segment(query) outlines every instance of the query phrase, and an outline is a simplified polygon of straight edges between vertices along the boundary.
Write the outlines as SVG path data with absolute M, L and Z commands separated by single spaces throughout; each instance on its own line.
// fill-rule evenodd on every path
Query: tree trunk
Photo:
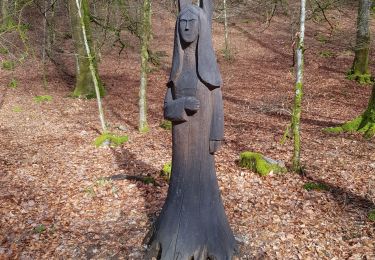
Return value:
M 295 172 L 301 172 L 300 155 L 301 142 L 300 133 L 300 126 L 301 110 L 303 91 L 303 84 L 304 56 L 303 58 L 304 52 L 304 43 L 305 21 L 305 12 L 306 0 L 301 0 L 300 25 L 300 29 L 297 48 L 296 52 L 297 62 L 297 76 L 295 88 L 295 98 L 292 117 L 292 130 L 294 142 L 294 149 L 292 161 L 293 165 L 292 167 Z
M 96 95 L 99 113 L 99 116 L 103 133 L 107 133 L 107 130 L 104 117 L 104 113 L 102 108 L 101 99 L 100 84 L 94 56 L 93 55 L 88 36 L 89 31 L 87 27 L 85 26 L 89 24 L 88 9 L 88 4 L 87 0 L 75 0 L 75 5 L 77 12 L 78 16 L 76 17 L 80 26 L 82 39 L 83 49 L 85 53 L 83 53 L 86 58 L 88 62 L 88 69 L 91 76 L 91 80 L 94 86 L 95 95 Z
M 147 113 L 147 96 L 146 98 L 147 90 L 147 78 L 149 69 L 148 64 L 148 59 L 149 57 L 148 52 L 148 48 L 150 39 L 151 31 L 151 0 L 144 0 L 143 5 L 143 20 L 141 46 L 141 75 L 139 97 L 139 132 L 148 132 Z
M 74 40 L 76 61 L 76 73 L 77 71 L 75 89 L 72 95 L 76 97 L 90 98 L 94 98 L 96 95 L 95 90 L 95 86 L 94 81 L 97 80 L 99 89 L 100 96 L 104 96 L 104 89 L 99 78 L 95 56 L 93 52 L 90 28 L 89 12 L 89 8 L 87 0 L 79 0 L 78 4 L 82 8 L 78 10 L 76 0 L 68 0 L 71 21 L 73 40 Z M 92 61 L 94 69 L 94 77 L 90 70 L 90 59 L 87 53 L 85 45 L 85 36 L 92 56 Z M 79 16 L 79 12 L 83 16 L 81 17 Z
M 50 13 L 50 18 L 47 25 L 48 26 L 47 43 L 47 50 L 50 51 L 56 39 L 55 26 L 55 12 L 57 5 L 58 2 L 55 2 L 55 0 L 50 0 L 49 2 L 51 9 L 49 13 Z
M 370 72 L 368 67 L 369 63 L 369 51 L 371 42 L 370 41 L 369 21 L 370 17 L 370 7 L 372 1 L 368 0 L 359 0 L 359 4 L 357 22 L 357 30 L 355 52 L 355 56 L 351 70 L 348 76 L 351 79 L 356 80 L 360 83 L 366 84 L 371 82 Z
M 228 61 L 229 60 L 233 57 L 231 57 L 231 53 L 229 43 L 228 27 L 227 10 L 227 1 L 225 0 L 223 0 L 223 4 L 224 20 L 224 33 L 225 47 L 224 51 L 225 57 Z
M 43 27 L 43 36 L 42 53 L 42 58 L 43 66 L 45 66 L 46 60 L 47 45 L 48 37 L 48 22 L 47 18 L 48 6 L 48 0 L 45 0 L 44 2 L 44 6 Z M 45 74 L 44 77 L 45 79 Z M 44 71 L 44 68 L 43 69 Z
M 7 29 L 8 27 L 12 25 L 12 19 L 10 15 L 9 14 L 9 1 L 7 0 L 2 0 L 2 27 L 3 29 Z
M 372 93 L 370 97 L 367 109 L 359 116 L 352 120 L 347 122 L 340 126 L 336 127 L 326 128 L 325 131 L 328 132 L 333 133 L 354 132 L 358 132 L 363 134 L 365 138 L 372 138 L 375 134 L 375 83 L 373 86 Z
M 372 120 L 373 123 L 375 123 L 375 85 L 374 83 L 371 96 L 369 100 L 368 108 L 367 108 L 366 112 L 368 115 L 369 120 Z

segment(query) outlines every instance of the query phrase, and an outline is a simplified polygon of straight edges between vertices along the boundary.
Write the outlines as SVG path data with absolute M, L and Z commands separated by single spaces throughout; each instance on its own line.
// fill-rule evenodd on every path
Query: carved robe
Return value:
M 199 259 L 231 259 L 236 247 L 235 239 L 228 223 L 221 198 L 215 171 L 214 152 L 217 148 L 209 144 L 222 141 L 224 125 L 223 116 L 223 108 L 221 88 L 221 79 L 211 41 L 211 26 L 207 19 L 206 13 L 199 7 L 191 5 L 180 13 L 180 18 L 185 10 L 194 13 L 199 19 L 199 35 L 197 40 L 187 46 L 183 46 L 179 36 L 178 25 L 179 19 L 177 20 L 173 61 L 170 79 L 165 97 L 164 108 L 164 117 L 172 122 L 172 171 L 168 193 L 166 201 L 155 225 L 155 231 L 151 240 L 151 249 L 159 253 L 160 259 Z M 186 109 L 185 102 L 190 97 L 196 98 L 199 102 L 199 108 L 196 112 Z

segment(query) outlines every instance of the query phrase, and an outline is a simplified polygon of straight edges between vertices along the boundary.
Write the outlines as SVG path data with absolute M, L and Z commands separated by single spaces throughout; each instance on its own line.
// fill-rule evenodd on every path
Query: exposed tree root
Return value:
M 366 73 L 362 74 L 359 72 L 355 72 L 352 70 L 350 70 L 347 74 L 347 78 L 350 80 L 354 80 L 361 84 L 365 85 L 366 84 L 371 84 L 373 83 L 373 79 L 371 75 L 371 74 Z
M 372 138 L 375 134 L 375 110 L 368 110 L 363 113 L 363 114 L 352 120 L 343 124 L 343 125 L 335 127 L 325 128 L 324 131 L 331 133 L 355 132 L 363 133 L 364 137 L 367 138 Z

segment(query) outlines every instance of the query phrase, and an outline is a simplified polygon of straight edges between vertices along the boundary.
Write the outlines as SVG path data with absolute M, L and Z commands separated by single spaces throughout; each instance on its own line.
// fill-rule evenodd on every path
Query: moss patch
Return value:
M 156 182 L 154 178 L 150 176 L 147 176 L 143 178 L 142 182 L 145 184 L 150 184 L 155 185 L 156 183 Z
M 12 108 L 13 113 L 14 112 L 18 112 L 16 113 L 21 112 L 24 110 L 20 107 L 20 106 L 16 106 Z
M 314 190 L 321 191 L 325 191 L 329 189 L 328 186 L 322 183 L 309 182 L 305 184 L 304 183 L 303 188 L 308 191 Z
M 18 84 L 18 81 L 16 79 L 12 79 L 8 84 L 9 89 L 10 88 L 14 88 L 13 89 L 17 88 Z
M 35 95 L 34 100 L 36 103 L 40 103 L 52 101 L 53 97 L 52 99 L 52 96 L 48 95 L 42 95 L 40 96 L 36 96 Z
M 10 60 L 6 60 L 2 62 L 2 69 L 7 70 L 14 70 L 15 66 L 15 62 Z
M 39 225 L 33 228 L 33 232 L 35 233 L 39 233 L 40 234 L 44 232 L 45 230 L 46 232 L 46 227 L 42 224 Z
M 171 176 L 172 164 L 173 163 L 169 162 L 165 164 L 164 165 L 161 171 L 161 176 L 163 176 L 167 181 L 168 183 L 169 181 Z
M 353 70 L 349 70 L 347 73 L 346 78 L 350 80 L 354 80 L 363 85 L 370 84 L 372 84 L 374 81 L 371 75 L 372 74 L 367 73 L 361 74 L 360 72 L 356 72 Z
M 319 54 L 320 57 L 327 58 L 333 57 L 335 55 L 332 51 L 328 50 L 322 50 L 324 51 L 320 51 Z
M 375 209 L 374 209 L 370 211 L 368 215 L 368 219 L 371 221 L 375 222 Z
M 160 127 L 166 130 L 171 130 L 172 128 L 172 122 L 168 120 L 164 120 L 160 125 Z
M 340 126 L 334 127 L 329 127 L 322 130 L 328 133 L 338 133 L 336 134 L 347 132 L 358 132 L 363 134 L 365 138 L 372 138 L 375 134 L 375 119 L 373 118 L 375 114 L 375 111 L 369 110 L 367 110 L 367 111 L 358 117 L 348 122 L 347 122 Z
M 148 125 L 149 124 L 144 125 L 143 127 L 139 128 L 139 132 L 145 134 L 143 133 L 148 133 L 150 130 L 149 126 Z
M 317 34 L 316 36 L 315 34 L 315 39 L 321 43 L 325 44 L 326 43 L 328 42 L 328 38 L 324 35 L 322 34 Z
M 123 136 L 117 136 L 111 133 L 103 133 L 95 139 L 94 143 L 96 147 L 99 147 L 103 145 L 104 144 L 108 144 L 111 146 L 118 146 L 122 144 L 127 141 L 128 141 L 128 137 L 127 135 Z
M 0 47 L 0 54 L 8 54 L 9 52 L 9 50 L 8 49 L 4 47 Z
M 287 170 L 283 164 L 277 161 L 264 157 L 262 154 L 253 152 L 252 152 L 247 151 L 240 154 L 240 157 L 239 166 L 247 168 L 257 173 L 261 176 L 266 176 L 272 172 L 273 173 L 277 174 L 281 173 L 285 173 Z
M 228 62 L 233 62 L 234 60 L 234 55 L 230 48 L 224 48 L 222 51 L 224 59 Z

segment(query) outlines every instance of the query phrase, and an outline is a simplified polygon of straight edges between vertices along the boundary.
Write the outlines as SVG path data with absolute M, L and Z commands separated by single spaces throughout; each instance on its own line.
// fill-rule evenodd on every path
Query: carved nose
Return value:
M 190 28 L 189 24 L 190 23 L 186 22 L 185 30 L 188 31 Z

